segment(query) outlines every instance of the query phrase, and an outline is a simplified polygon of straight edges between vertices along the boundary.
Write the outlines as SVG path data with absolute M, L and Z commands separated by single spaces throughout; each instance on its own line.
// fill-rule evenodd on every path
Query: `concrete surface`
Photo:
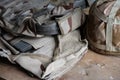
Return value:
M 89 50 L 82 59 L 83 60 L 79 61 L 73 69 L 64 75 L 60 78 L 56 79 L 57 80 L 120 80 L 120 59 L 119 57 L 107 56 L 101 55 Z M 33 78 L 29 76 L 22 70 L 17 67 L 16 67 L 13 65 L 2 63 L 0 63 L 0 77 L 4 78 L 8 80 L 38 80 L 37 78 Z

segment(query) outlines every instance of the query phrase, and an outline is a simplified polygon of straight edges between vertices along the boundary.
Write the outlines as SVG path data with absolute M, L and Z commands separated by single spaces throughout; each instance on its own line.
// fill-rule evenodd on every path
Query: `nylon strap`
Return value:
M 59 27 L 58 27 L 56 22 L 54 21 L 50 21 L 48 22 L 47 22 L 42 25 L 36 24 L 36 30 L 37 34 L 44 35 L 55 35 L 60 34 Z
M 91 8 L 90 12 L 97 16 L 97 18 L 105 22 L 107 22 L 107 17 L 97 8 L 97 4 L 98 0 L 96 0 L 95 3 L 94 2 Z M 103 1 L 102 0 L 102 2 L 103 2 Z
M 116 13 L 120 7 L 120 0 L 117 0 L 112 8 L 112 9 L 109 16 L 107 24 L 106 33 L 106 50 L 111 51 L 115 51 L 115 46 L 114 48 L 112 44 L 112 40 L 113 34 L 112 36 L 113 30 L 112 32 L 113 26 L 115 24 L 113 24 Z
M 97 7 L 94 7 L 94 12 L 97 17 L 101 20 L 105 22 L 107 22 L 107 18 L 109 18 L 103 14 Z

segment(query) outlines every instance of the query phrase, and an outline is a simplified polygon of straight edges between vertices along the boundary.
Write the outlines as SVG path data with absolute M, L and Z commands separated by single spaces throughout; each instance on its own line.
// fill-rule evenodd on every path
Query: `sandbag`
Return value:
M 119 3 L 120 5 L 120 0 L 97 0 L 92 6 L 90 10 L 89 18 L 87 22 L 87 29 L 86 33 L 87 33 L 86 35 L 89 42 L 89 46 L 95 51 L 99 53 L 111 55 L 120 55 L 119 52 L 120 54 L 120 37 L 119 39 L 120 31 L 120 7 Z

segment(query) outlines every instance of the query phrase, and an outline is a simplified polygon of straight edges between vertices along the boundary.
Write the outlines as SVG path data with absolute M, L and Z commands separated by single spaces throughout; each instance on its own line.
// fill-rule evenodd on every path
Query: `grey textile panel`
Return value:
M 74 7 L 81 7 L 82 9 L 87 7 L 86 0 L 75 0 L 74 5 Z
M 90 7 L 96 0 L 87 0 L 87 1 Z
M 25 52 L 28 51 L 32 49 L 32 45 L 28 44 L 28 43 L 21 40 L 22 41 L 20 41 L 17 43 L 13 45 L 13 46 L 21 52 Z

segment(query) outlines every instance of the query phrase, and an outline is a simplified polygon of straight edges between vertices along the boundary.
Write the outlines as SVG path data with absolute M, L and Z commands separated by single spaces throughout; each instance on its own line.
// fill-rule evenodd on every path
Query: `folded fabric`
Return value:
M 60 29 L 61 34 L 63 34 L 63 35 L 68 33 L 76 29 L 81 26 L 84 22 L 85 20 L 85 16 L 81 9 L 82 8 L 74 8 L 76 9 L 72 9 L 67 12 L 64 16 L 56 18 L 56 20 Z
M 0 7 L 1 13 L 0 11 L 1 22 L 0 26 L 6 29 L 10 32 L 17 35 L 21 35 L 34 36 L 34 37 L 36 36 L 38 37 L 42 35 L 36 35 L 35 32 L 33 22 L 32 24 L 33 19 L 31 19 L 33 17 L 33 13 L 34 13 L 38 11 L 48 4 L 50 0 L 4 0 L 0 2 Z M 30 18 L 29 22 L 26 23 L 27 20 L 28 22 L 28 18 L 29 20 Z M 29 26 L 25 26 L 27 25 L 25 24 L 29 24 Z M 31 24 L 32 26 L 31 28 L 30 26 Z
M 74 31 L 73 31 L 66 35 L 59 35 L 58 38 L 59 44 L 55 51 L 55 53 L 53 54 L 55 47 L 55 43 L 54 39 L 49 40 L 51 38 L 48 38 L 49 41 L 48 43 L 47 41 L 47 37 L 44 43 L 46 42 L 44 45 L 31 52 L 32 51 L 29 51 L 25 53 L 21 53 L 17 55 L 13 55 L 9 49 L 1 47 L 0 52 L 0 56 L 3 57 L 7 58 L 11 63 L 16 64 L 16 63 L 20 65 L 23 68 L 32 73 L 38 77 L 43 79 L 48 80 L 54 79 L 61 76 L 71 69 L 83 56 L 86 52 L 87 50 L 87 46 L 88 44 L 86 40 L 81 40 L 80 34 L 78 30 Z M 32 44 L 32 39 L 30 40 L 22 39 L 25 41 L 25 40 L 29 43 Z M 38 43 L 41 45 L 42 45 L 42 42 Z M 54 55 L 54 57 L 52 56 Z M 52 61 L 53 59 L 53 63 Z
M 59 41 L 59 45 L 54 54 L 54 58 L 52 63 L 49 64 L 45 72 L 42 77 L 42 79 L 49 80 L 56 79 L 54 78 L 60 77 L 72 68 L 83 56 L 86 52 L 87 50 L 87 46 L 88 44 L 86 40 L 81 40 L 79 31 L 77 30 L 75 31 L 73 31 L 68 34 L 63 36 L 59 35 L 58 37 Z
M 68 33 L 76 29 L 82 25 L 85 21 L 85 16 L 81 9 L 82 8 L 71 7 L 67 9 L 66 8 L 67 5 L 56 6 L 50 5 L 52 6 L 51 8 L 49 3 L 49 5 L 47 5 L 49 1 L 50 0 L 41 1 L 43 0 L 31 0 L 24 2 L 26 1 L 20 0 L 16 1 L 14 0 L 10 2 L 5 0 L 6 1 L 2 1 L 0 8 L 1 12 L 0 13 L 0 23 L 1 21 L 0 27 L 7 31 L 8 32 L 13 34 L 19 36 L 23 35 L 31 37 L 40 37 L 44 35 L 56 35 L 61 34 L 63 35 Z M 42 4 L 43 5 L 38 5 L 38 4 Z
M 56 43 L 55 45 L 55 41 L 53 37 L 42 37 L 44 38 L 39 39 L 41 38 L 34 39 L 32 38 L 26 39 L 28 38 L 17 38 L 16 40 L 14 39 L 11 43 L 19 42 L 19 40 L 21 40 L 25 41 L 31 45 L 35 48 L 34 50 L 30 50 L 26 52 L 22 53 L 22 52 L 16 55 L 13 55 L 8 47 L 8 49 L 5 49 L 1 47 L 0 52 L 0 56 L 3 57 L 7 58 L 10 62 L 15 64 L 16 63 L 18 64 L 23 68 L 32 73 L 38 77 L 41 78 L 41 76 L 45 70 L 45 69 L 47 66 L 52 60 L 53 54 L 55 47 Z M 14 46 L 13 47 L 14 49 Z

